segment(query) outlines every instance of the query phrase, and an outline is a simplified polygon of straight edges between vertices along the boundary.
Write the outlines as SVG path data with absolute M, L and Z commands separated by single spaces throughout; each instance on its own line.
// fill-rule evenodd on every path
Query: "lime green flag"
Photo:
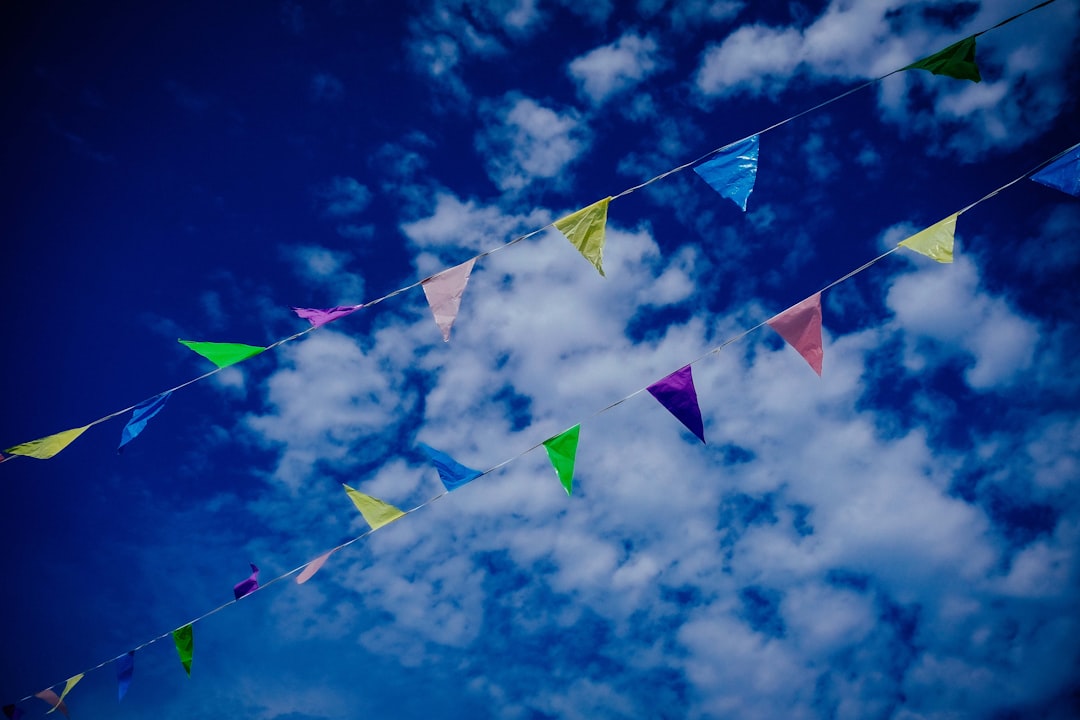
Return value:
M 179 340 L 177 341 L 211 361 L 219 368 L 227 367 L 252 357 L 267 349 L 263 347 L 234 343 L 198 342 Z
M 944 49 L 903 68 L 904 70 L 915 69 L 923 69 L 937 75 L 944 75 L 957 79 L 981 82 L 981 77 L 975 60 L 976 44 L 976 36 L 971 36 Z
M 348 486 L 343 484 L 344 489 L 373 531 L 404 516 L 405 513 L 397 508 L 382 501 L 362 493 Z
M 595 266 L 601 276 L 605 276 L 602 267 L 602 255 L 605 238 L 607 209 L 612 198 L 608 197 L 558 220 L 554 224 L 581 253 L 587 259 Z
M 68 430 L 42 438 L 17 445 L 6 449 L 4 453 L 14 455 L 20 455 L 40 459 L 47 459 L 51 458 L 63 450 L 91 426 L 90 425 Z
M 182 664 L 188 676 L 190 677 L 193 652 L 193 629 L 191 623 L 172 632 L 172 636 L 179 656 Z
M 953 263 L 953 255 L 955 227 L 959 212 L 898 243 L 898 245 L 903 246 L 929 257 L 940 263 Z
M 572 492 L 573 476 L 576 455 L 579 439 L 580 425 L 576 425 L 570 429 L 558 435 L 547 440 L 543 443 L 552 464 L 561 483 L 569 496 Z
M 63 690 L 60 695 L 57 703 L 49 710 L 45 713 L 48 714 L 54 712 L 58 709 L 62 709 L 65 715 L 67 715 L 66 707 L 63 702 L 63 701 L 66 696 L 79 681 L 84 678 L 84 673 L 80 673 L 68 679 Z

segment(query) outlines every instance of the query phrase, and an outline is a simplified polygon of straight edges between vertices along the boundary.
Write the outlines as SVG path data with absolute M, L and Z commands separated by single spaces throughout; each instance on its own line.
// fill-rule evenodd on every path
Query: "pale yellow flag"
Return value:
M 85 676 L 81 673 L 68 679 L 64 689 L 60 695 L 57 702 L 46 714 L 50 714 L 63 706 L 63 700 L 73 687 Z
M 405 513 L 397 508 L 382 501 L 362 493 L 348 486 L 342 484 L 354 504 L 372 529 L 375 530 L 402 517 Z
M 927 256 L 940 263 L 953 263 L 954 238 L 956 222 L 959 212 L 943 220 L 900 242 L 900 245 Z
M 68 430 L 52 435 L 8 448 L 3 452 L 13 455 L 19 455 L 41 459 L 47 459 L 51 458 L 63 450 L 91 426 L 90 425 Z
M 554 224 L 581 253 L 587 259 L 595 266 L 599 273 L 603 276 L 602 257 L 605 236 L 607 209 L 612 198 L 608 197 L 558 220 Z

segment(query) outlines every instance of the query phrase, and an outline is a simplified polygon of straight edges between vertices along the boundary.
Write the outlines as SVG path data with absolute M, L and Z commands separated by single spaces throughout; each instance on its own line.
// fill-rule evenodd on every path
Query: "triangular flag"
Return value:
M 307 320 L 315 327 L 319 327 L 332 321 L 350 314 L 364 306 L 356 305 L 354 306 L 337 306 L 332 308 L 324 309 L 298 308 L 293 306 L 292 310 L 300 317 Z
M 81 673 L 68 679 L 63 690 L 58 698 L 56 704 L 45 714 L 50 714 L 60 708 L 67 716 L 66 706 L 63 701 L 64 699 L 71 690 L 85 675 Z
M 19 720 L 24 714 L 24 712 L 14 704 L 4 705 L 3 710 L 4 716 L 10 720 Z
M 940 263 L 953 263 L 953 255 L 955 227 L 959 213 L 957 213 L 899 242 L 898 245 L 906 247 L 914 251 L 927 256 Z
M 266 350 L 267 348 L 236 343 L 198 342 L 182 340 L 177 341 L 211 361 L 219 368 L 227 367 L 254 356 Z
M 62 451 L 91 426 L 87 426 L 71 429 L 42 438 L 11 447 L 4 450 L 4 452 L 13 455 L 20 455 L 40 459 L 49 459 Z
M 457 316 L 463 294 L 475 262 L 475 258 L 444 271 L 423 281 L 422 286 L 435 320 L 442 333 L 444 341 L 449 341 L 451 328 Z
M 189 678 L 190 677 L 193 654 L 193 626 L 189 624 L 175 630 L 171 634 L 181 662 Z
M 1066 152 L 1059 158 L 1047 166 L 1031 176 L 1031 179 L 1042 184 L 1080 198 L 1080 144 Z
M 118 690 L 118 701 L 122 700 L 128 691 L 133 676 L 135 651 L 133 650 L 119 656 L 115 659 L 117 676 Z
M 420 447 L 428 456 L 437 469 L 440 479 L 448 491 L 454 490 L 482 475 L 481 471 L 470 468 L 459 463 L 448 455 L 425 444 L 419 443 Z
M 650 394 L 705 444 L 703 423 L 692 375 L 691 366 L 688 365 L 647 387 Z
M 249 563 L 253 573 L 246 579 L 238 583 L 234 587 L 234 598 L 238 600 L 258 589 L 258 580 L 259 570 L 257 566 L 252 563 Z
M 132 416 L 123 429 L 120 443 L 117 452 L 121 452 L 123 448 L 144 430 L 148 422 L 160 412 L 171 395 L 171 390 L 144 401 L 133 408 Z
M 605 276 L 602 267 L 602 256 L 605 239 L 606 220 L 608 206 L 612 198 L 608 197 L 558 220 L 554 224 L 581 253 L 588 260 L 595 266 L 601 276 Z
M 758 167 L 759 145 L 759 136 L 755 135 L 729 147 L 707 162 L 694 167 L 694 171 L 714 189 L 723 196 L 730 199 L 745 212 L 747 207 L 747 200 L 754 187 Z
M 561 483 L 569 496 L 572 492 L 574 467 L 579 438 L 580 425 L 576 425 L 564 432 L 547 440 L 543 443 L 552 464 Z
M 297 577 L 295 581 L 298 584 L 304 584 L 322 568 L 329 558 L 336 549 L 329 551 L 309 562 Z
M 981 82 L 981 77 L 976 62 L 976 39 L 974 35 L 951 45 L 940 51 L 907 66 L 902 70 L 917 69 L 924 69 L 936 75 L 943 75 L 962 80 L 971 80 L 975 82 Z
M 63 714 L 69 718 L 69 712 L 67 706 L 50 687 L 35 694 L 35 696 L 49 704 L 53 708 L 47 712 L 52 712 L 58 709 Z
M 354 504 L 360 512 L 373 531 L 402 517 L 406 514 L 395 507 L 380 500 L 364 494 L 348 486 L 343 484 L 344 488 Z
M 767 324 L 779 333 L 787 343 L 793 347 L 803 357 L 819 376 L 821 375 L 823 354 L 821 296 L 820 292 L 815 294 L 768 320 Z

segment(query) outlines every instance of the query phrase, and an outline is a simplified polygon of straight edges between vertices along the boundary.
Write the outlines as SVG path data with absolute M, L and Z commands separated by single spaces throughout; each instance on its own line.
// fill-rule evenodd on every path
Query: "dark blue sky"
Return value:
M 1077 199 L 1025 179 L 959 216 L 953 265 L 898 251 L 824 294 L 824 370 L 821 379 L 768 327 L 693 365 L 708 444 L 703 446 L 645 392 L 605 409 L 1076 144 L 1080 11 L 1075 0 L 1059 0 L 978 38 L 979 84 L 910 70 L 761 134 L 758 177 L 745 214 L 687 169 L 610 203 L 603 278 L 552 229 L 477 261 L 450 342 L 445 344 L 417 287 L 177 392 L 143 434 L 117 455 L 123 416 L 94 426 L 54 459 L 14 458 L 0 466 L 5 527 L 0 704 L 12 703 L 149 641 L 223 604 L 254 561 L 267 582 L 365 530 L 340 483 L 408 509 L 442 491 L 420 441 L 478 469 L 511 463 L 340 552 L 305 586 L 282 581 L 196 623 L 193 674 L 186 678 L 169 637 L 138 650 L 130 693 L 117 705 L 114 666 L 90 671 L 66 699 L 73 717 L 428 718 L 803 718 L 1074 717 L 1080 707 L 1079 430 L 1076 352 Z M 366 2 L 74 6 L 50 2 L 3 10 L 3 130 L 6 334 L 0 448 L 84 425 L 211 369 L 176 338 L 267 345 L 307 327 L 289 309 L 371 301 L 788 118 L 1028 8 L 1032 1 L 747 3 L 736 0 L 597 2 L 427 0 L 395 6 Z M 537 443 L 581 422 L 573 497 L 567 497 Z M 34 698 L 18 704 L 32 718 L 48 709 Z

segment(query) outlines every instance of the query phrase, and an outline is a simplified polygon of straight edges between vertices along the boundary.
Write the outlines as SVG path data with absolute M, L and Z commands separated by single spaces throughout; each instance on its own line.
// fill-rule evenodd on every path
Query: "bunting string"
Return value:
M 788 117 L 749 136 L 714 149 L 695 159 L 671 169 L 599 202 L 606 203 L 620 198 L 700 163 L 877 83 L 894 74 L 910 69 L 926 69 L 937 74 L 945 74 L 960 78 L 978 79 L 978 71 L 974 64 L 974 38 L 1008 24 L 1021 17 L 1051 4 L 1057 0 L 1045 0 L 928 57 L 864 83 Z M 8 448 L 0 456 L 0 464 L 20 455 L 44 459 L 55 456 L 88 429 L 139 408 L 159 397 L 166 396 L 216 375 L 235 361 L 216 368 L 167 390 L 155 394 L 137 403 L 94 420 L 86 425 Z M 274 349 L 283 344 L 297 340 L 327 323 L 359 309 L 373 306 L 428 283 L 451 268 L 447 268 L 368 302 L 336 308 L 337 314 L 319 319 L 312 318 L 311 313 L 327 312 L 293 308 L 311 322 L 311 326 L 260 349 L 259 353 Z M 573 217 L 575 213 L 487 250 L 471 258 L 473 262 L 517 244 Z M 603 240 L 601 227 L 598 246 L 581 249 L 603 275 L 600 260 Z M 974 68 L 974 77 L 956 69 L 957 62 L 961 65 L 968 63 Z M 1010 186 L 1006 185 L 961 211 L 958 215 Z M 953 51 L 958 48 L 971 55 L 956 58 Z M 124 437 L 121 447 L 132 438 Z M 740 204 L 745 211 L 745 196 Z M 971 48 L 960 48 L 969 43 Z M 443 337 L 448 339 L 448 328 Z M 1012 182 L 1019 182 L 1025 175 Z

